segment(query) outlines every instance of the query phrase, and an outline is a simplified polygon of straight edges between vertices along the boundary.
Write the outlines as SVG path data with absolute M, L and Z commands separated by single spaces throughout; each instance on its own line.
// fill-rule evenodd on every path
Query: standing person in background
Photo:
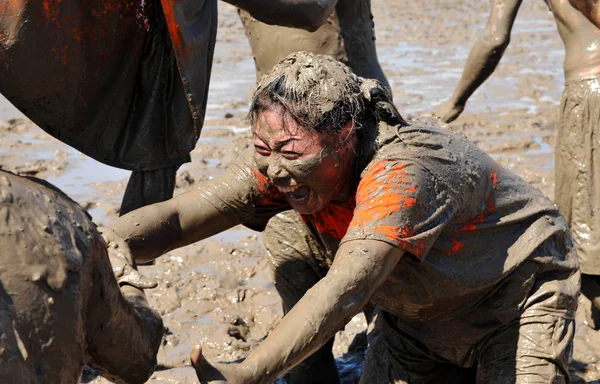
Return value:
M 362 77 L 376 79 L 389 88 L 389 84 L 379 64 L 376 49 L 374 25 L 370 0 L 328 0 L 321 1 L 322 9 L 319 13 L 313 10 L 315 1 L 304 2 L 302 6 L 306 15 L 302 29 L 267 24 L 255 19 L 252 13 L 242 9 L 238 11 L 251 47 L 255 62 L 258 82 L 265 73 L 270 71 L 277 63 L 291 53 L 299 51 L 306 51 L 318 54 L 327 54 L 349 66 L 353 72 Z M 227 1 L 234 4 L 243 5 L 245 1 Z
M 564 62 L 565 87 L 562 99 L 556 145 L 556 176 L 555 201 L 568 221 L 578 253 L 582 272 L 582 293 L 592 301 L 592 312 L 588 314 L 588 323 L 597 330 L 600 325 L 600 192 L 597 187 L 600 180 L 597 170 L 600 165 L 600 156 L 595 139 L 600 129 L 600 41 L 600 30 L 566 1 L 556 0 L 545 0 L 554 17 L 566 51 Z M 458 85 L 451 98 L 435 110 L 434 114 L 446 122 L 451 122 L 461 114 L 469 98 L 475 91 L 494 71 L 510 41 L 510 34 L 522 0 L 494 0 L 485 31 L 472 48 Z

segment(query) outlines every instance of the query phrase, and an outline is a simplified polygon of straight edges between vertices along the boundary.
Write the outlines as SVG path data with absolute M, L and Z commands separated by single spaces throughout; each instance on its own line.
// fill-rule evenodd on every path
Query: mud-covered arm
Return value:
M 502 57 L 510 41 L 510 34 L 522 0 L 494 0 L 489 18 L 485 29 L 472 48 L 468 57 L 459 82 L 451 98 L 446 102 L 436 108 L 434 114 L 446 122 L 450 122 L 456 119 L 462 112 L 468 99 L 485 80 L 493 73 Z
M 279 25 L 287 27 L 299 28 L 311 31 L 316 31 L 327 19 L 338 0 L 223 0 L 228 3 L 245 10 L 258 20 L 268 24 Z
M 259 218 L 272 204 L 268 194 L 270 190 L 266 185 L 263 189 L 259 183 L 266 184 L 265 177 L 259 174 L 255 165 L 253 147 L 244 152 L 217 178 L 205 181 L 193 189 L 167 201 L 140 208 L 121 217 L 113 224 L 112 228 L 116 234 L 125 240 L 135 261 L 140 262 L 148 261 L 174 249 L 199 241 L 242 223 L 251 223 Z M 259 210 L 256 205 L 264 206 Z
M 403 253 L 401 249 L 377 240 L 356 240 L 343 243 L 336 254 L 334 261 L 327 275 L 310 289 L 281 321 L 275 329 L 250 355 L 244 362 L 238 365 L 217 364 L 213 367 L 206 364 L 198 364 L 197 370 L 201 383 L 209 382 L 246 383 L 271 383 L 279 376 L 299 363 L 316 351 L 329 340 L 356 314 L 363 308 L 377 288 L 385 282 Z M 219 371 L 222 377 L 213 373 L 215 368 Z
M 92 293 L 87 301 L 86 322 L 86 363 L 98 371 L 106 378 L 116 383 L 145 383 L 153 372 L 157 361 L 156 356 L 162 340 L 163 330 L 163 323 L 160 315 L 149 306 L 142 291 L 134 287 L 127 285 L 120 288 L 115 278 L 103 245 L 98 242 L 94 250 L 94 265 L 91 284 Z
M 223 213 L 201 196 L 199 189 L 194 189 L 173 198 L 167 201 L 140 208 L 121 217 L 113 224 L 112 229 L 126 241 L 136 262 L 144 262 L 152 260 L 174 249 L 188 245 L 206 238 L 230 228 L 241 222 Z M 216 180 L 211 180 L 207 184 L 218 182 Z
M 597 0 L 569 0 L 570 4 L 577 9 L 587 17 L 596 27 L 600 28 L 600 7 Z
M 372 240 L 356 240 L 343 243 L 337 253 L 332 266 L 327 275 L 304 295 L 303 297 L 282 320 L 278 326 L 260 346 L 245 361 L 255 373 L 256 383 L 270 383 L 280 375 L 293 367 L 309 356 L 329 340 L 361 310 L 375 292 L 387 279 L 402 255 L 402 250 L 383 242 Z

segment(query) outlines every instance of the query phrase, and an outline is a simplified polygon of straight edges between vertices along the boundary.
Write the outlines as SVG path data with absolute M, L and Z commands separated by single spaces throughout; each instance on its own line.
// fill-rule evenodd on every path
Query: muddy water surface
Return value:
M 195 383 L 195 375 L 188 363 L 188 355 L 194 343 L 201 342 L 206 356 L 228 361 L 243 358 L 277 323 L 281 315 L 279 299 L 267 274 L 260 234 L 238 227 L 208 240 L 163 256 L 154 266 L 144 267 L 144 272 L 159 279 L 159 288 L 148 292 L 150 301 L 163 314 L 167 332 L 159 356 L 159 366 L 150 383 Z M 524 2 L 510 44 L 497 71 L 471 99 L 463 115 L 452 126 L 465 134 L 502 164 L 512 169 L 552 198 L 554 185 L 554 139 L 563 80 L 562 67 L 563 50 L 552 19 L 542 0 Z M 449 97 L 460 76 L 468 52 L 488 18 L 489 1 L 459 2 L 450 0 L 373 1 L 378 49 L 381 64 L 392 86 L 396 104 L 404 115 L 426 114 Z M 219 30 L 205 127 L 197 147 L 192 154 L 193 162 L 182 167 L 178 177 L 176 194 L 207 178 L 217 176 L 249 143 L 249 132 L 244 120 L 255 79 L 252 57 L 235 10 L 226 4 L 220 4 Z M 108 224 L 115 219 L 129 172 L 105 166 L 54 140 L 26 119 L 3 99 L 0 108 L 0 163 L 6 169 L 44 178 L 55 184 L 88 209 L 97 223 Z M 600 345 L 600 336 L 580 322 L 577 333 L 573 382 L 594 382 L 600 379 L 600 354 L 591 347 Z M 365 329 L 364 316 L 358 315 L 337 337 L 335 350 L 344 383 L 356 382 L 360 369 L 362 352 L 351 345 L 356 334 Z M 106 381 L 86 374 L 83 382 L 101 383 Z

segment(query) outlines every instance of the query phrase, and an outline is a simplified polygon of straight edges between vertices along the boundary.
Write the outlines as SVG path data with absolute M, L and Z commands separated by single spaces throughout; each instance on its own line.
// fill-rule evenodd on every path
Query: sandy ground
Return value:
M 159 288 L 147 292 L 150 301 L 164 316 L 166 332 L 159 356 L 159 366 L 149 383 L 195 383 L 195 376 L 187 360 L 193 343 L 201 342 L 208 357 L 229 361 L 243 358 L 277 323 L 281 315 L 280 302 L 268 275 L 260 234 L 240 227 L 164 256 L 153 266 L 143 268 L 144 272 L 160 280 Z M 464 113 L 452 126 L 463 132 L 502 164 L 512 169 L 552 198 L 554 185 L 554 139 L 563 79 L 562 69 L 563 50 L 551 16 L 541 0 L 525 2 L 503 61 L 492 78 L 473 96 Z M 403 115 L 429 114 L 435 106 L 448 98 L 457 82 L 469 50 L 487 19 L 490 1 L 458 2 L 451 0 L 373 0 L 380 61 L 393 89 L 395 101 Z M 197 147 L 192 154 L 193 162 L 181 168 L 175 193 L 180 193 L 202 181 L 219 174 L 249 143 L 249 131 L 244 119 L 255 78 L 252 56 L 234 7 L 221 3 L 219 31 L 205 127 Z M 58 186 L 89 210 L 97 223 L 106 225 L 115 219 L 129 172 L 102 165 L 53 139 L 27 120 L 5 100 L 0 101 L 0 165 L 8 170 L 44 178 Z M 600 348 L 600 332 L 592 331 L 580 321 L 578 327 L 573 366 L 574 382 L 600 382 Z M 359 374 L 363 351 L 350 346 L 354 336 L 365 329 L 364 317 L 358 314 L 337 338 L 335 350 L 344 383 L 355 383 Z M 102 383 L 106 381 L 86 371 L 82 382 Z

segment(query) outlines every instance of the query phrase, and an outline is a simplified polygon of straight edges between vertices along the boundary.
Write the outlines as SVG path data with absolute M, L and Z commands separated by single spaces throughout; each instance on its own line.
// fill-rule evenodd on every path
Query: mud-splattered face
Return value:
M 293 208 L 301 214 L 311 214 L 323 209 L 333 200 L 345 201 L 348 197 L 352 180 L 352 169 L 355 157 L 354 149 L 356 137 L 352 124 L 348 123 L 340 133 L 322 133 L 305 129 L 279 106 L 260 113 L 253 128 L 255 152 L 259 168 L 287 198 Z

